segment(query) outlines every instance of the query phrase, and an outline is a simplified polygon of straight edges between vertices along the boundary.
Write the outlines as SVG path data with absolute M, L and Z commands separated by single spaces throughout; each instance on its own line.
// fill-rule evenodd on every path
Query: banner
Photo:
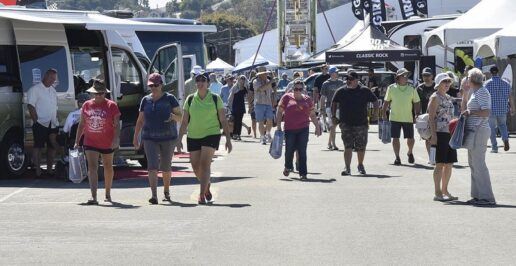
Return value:
M 355 16 L 358 20 L 364 20 L 364 13 L 362 0 L 352 0 L 351 7 L 352 7 L 352 11 Z
M 381 28 L 381 23 L 386 20 L 386 10 L 384 0 L 369 0 L 370 2 L 370 25 L 379 28 Z
M 427 0 L 412 0 L 414 1 L 413 6 L 416 8 L 418 15 L 421 15 L 425 17 L 428 17 L 428 5 Z
M 371 0 L 362 0 L 362 8 L 364 11 L 364 17 L 365 15 L 365 14 L 369 14 L 371 11 Z
M 407 20 L 406 19 L 416 15 L 417 10 L 414 9 L 413 0 L 398 0 L 400 5 L 401 15 L 402 13 L 403 20 Z

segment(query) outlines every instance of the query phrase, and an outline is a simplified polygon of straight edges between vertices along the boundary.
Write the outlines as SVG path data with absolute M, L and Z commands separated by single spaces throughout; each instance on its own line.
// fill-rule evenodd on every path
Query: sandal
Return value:
M 169 191 L 165 191 L 164 193 L 164 197 L 163 201 L 166 201 L 171 202 L 170 192 Z
M 112 202 L 111 196 L 110 195 L 106 195 L 105 198 L 105 200 L 103 201 L 108 202 Z
M 211 184 L 209 184 L 208 187 L 207 192 L 205 194 L 205 198 L 207 202 L 212 202 L 213 196 L 210 190 Z
M 91 199 L 87 201 L 86 204 L 87 205 L 97 205 L 99 204 L 98 201 L 94 199 Z
M 158 204 L 158 200 L 157 199 L 153 197 L 154 198 L 151 198 L 148 200 L 150 204 L 154 205 Z

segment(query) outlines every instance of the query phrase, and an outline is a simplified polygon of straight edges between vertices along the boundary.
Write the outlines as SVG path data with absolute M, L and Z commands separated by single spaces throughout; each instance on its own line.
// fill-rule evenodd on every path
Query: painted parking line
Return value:
M 13 196 L 22 192 L 30 188 L 36 184 L 39 180 L 36 180 L 28 186 L 26 187 L 21 188 L 1 198 L 0 199 L 0 203 L 2 203 L 4 202 Z

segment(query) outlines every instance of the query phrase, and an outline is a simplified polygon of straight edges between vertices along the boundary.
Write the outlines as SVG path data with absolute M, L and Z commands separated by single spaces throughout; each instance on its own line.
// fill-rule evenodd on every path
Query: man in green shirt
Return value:
M 403 135 L 406 140 L 407 138 L 408 152 L 407 154 L 409 163 L 413 164 L 415 161 L 413 154 L 413 147 L 415 142 L 414 137 L 414 129 L 415 117 L 421 113 L 420 99 L 417 90 L 408 83 L 408 76 L 410 72 L 404 68 L 397 70 L 396 77 L 396 83 L 389 86 L 386 93 L 383 108 L 383 119 L 387 120 L 387 111 L 390 107 L 389 119 L 391 123 L 391 133 L 393 149 L 396 157 L 393 165 L 401 165 L 400 152 L 400 143 L 401 129 L 403 129 Z

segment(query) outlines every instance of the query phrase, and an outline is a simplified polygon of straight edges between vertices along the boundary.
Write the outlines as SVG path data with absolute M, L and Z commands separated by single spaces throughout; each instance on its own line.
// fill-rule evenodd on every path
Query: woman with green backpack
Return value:
M 178 148 L 182 149 L 182 138 L 187 133 L 187 149 L 190 154 L 190 161 L 195 174 L 200 183 L 200 192 L 198 200 L 198 204 L 206 204 L 212 201 L 213 197 L 210 190 L 210 184 L 211 164 L 215 151 L 218 149 L 221 137 L 221 127 L 226 137 L 226 149 L 230 154 L 232 147 L 229 126 L 225 116 L 224 107 L 222 100 L 219 95 L 213 93 L 208 89 L 209 81 L 209 76 L 203 72 L 195 76 L 197 91 L 188 96 L 184 104 L 184 113 L 179 134 Z

